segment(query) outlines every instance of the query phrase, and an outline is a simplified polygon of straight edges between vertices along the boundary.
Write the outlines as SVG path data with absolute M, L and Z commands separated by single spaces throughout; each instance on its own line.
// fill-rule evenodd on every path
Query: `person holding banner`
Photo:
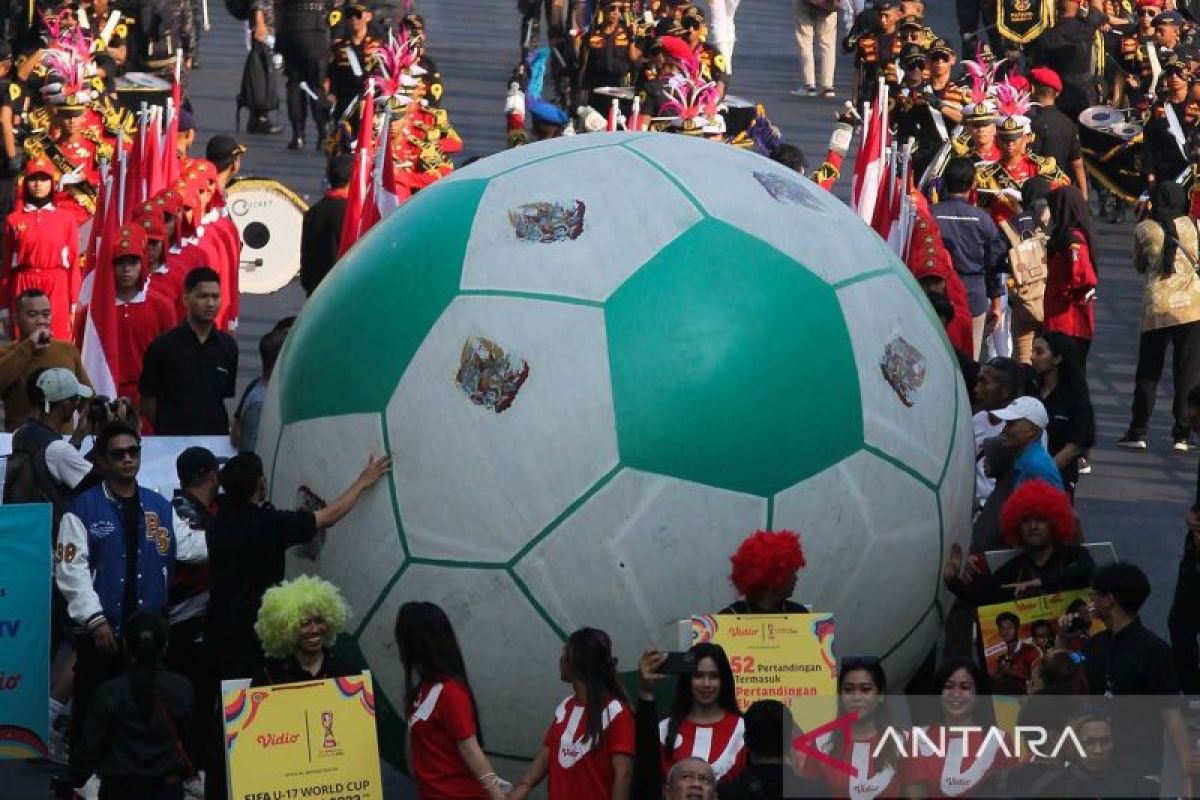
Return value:
M 399 608 L 394 633 L 405 676 L 405 699 L 411 751 L 410 768 L 422 800 L 503 800 L 509 786 L 499 778 L 483 751 L 477 708 L 455 632 L 443 609 L 431 602 L 407 602 Z
M 349 607 L 335 585 L 318 577 L 303 575 L 268 589 L 263 597 L 254 628 L 267 658 L 263 668 L 253 680 L 253 685 L 270 686 L 354 675 L 360 672 L 337 660 L 329 649 L 342 631 L 350 614 Z
M 734 602 L 718 612 L 724 614 L 739 614 L 808 613 L 810 608 L 789 599 L 796 589 L 798 573 L 806 564 L 798 533 L 788 530 L 774 532 L 759 530 L 747 537 L 730 558 L 732 565 L 731 581 L 743 599 Z
M 549 777 L 548 800 L 602 799 L 629 800 L 635 748 L 635 724 L 616 671 L 610 636 L 602 630 L 583 627 L 570 635 L 563 649 L 559 664 L 561 681 L 571 684 L 573 691 L 557 708 L 538 755 L 509 795 L 509 800 L 525 800 L 533 788 Z
M 710 642 L 701 642 L 690 649 L 694 671 L 676 676 L 675 695 L 669 715 L 660 721 L 655 701 L 654 682 L 665 677 L 657 671 L 667 659 L 667 653 L 656 651 L 644 652 L 639 662 L 638 706 L 636 715 L 638 726 L 638 784 L 650 784 L 650 771 L 657 769 L 654 782 L 659 783 L 672 766 L 687 757 L 699 757 L 711 765 L 718 781 L 734 777 L 745 766 L 744 726 L 735 693 L 734 676 L 724 649 Z
M 853 765 L 858 777 L 852 777 L 845 771 L 809 757 L 804 762 L 804 772 L 824 784 L 831 797 L 859 800 L 899 796 L 903 781 L 900 758 L 893 740 L 881 746 L 883 733 L 893 722 L 886 695 L 887 678 L 879 659 L 872 657 L 847 657 L 842 660 L 838 681 L 837 718 L 853 713 L 857 715 L 847 727 L 838 727 L 831 734 L 823 750 L 832 758 Z

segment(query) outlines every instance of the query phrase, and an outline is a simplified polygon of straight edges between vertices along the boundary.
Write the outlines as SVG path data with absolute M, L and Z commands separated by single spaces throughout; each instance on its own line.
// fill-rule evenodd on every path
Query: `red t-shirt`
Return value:
M 664 756 L 664 774 L 677 762 L 689 757 L 700 758 L 710 763 L 718 781 L 734 777 L 741 771 L 745 764 L 744 735 L 744 722 L 740 715 L 726 713 L 717 723 L 699 724 L 685 719 L 680 724 L 669 756 Z M 660 741 L 665 748 L 670 719 L 660 721 L 659 732 Z
M 964 741 L 964 734 L 946 730 L 943 743 L 942 729 L 936 725 L 923 728 L 931 745 L 944 751 L 944 756 L 939 756 L 924 740 L 918 743 L 916 756 L 907 761 L 906 783 L 923 783 L 926 788 L 925 796 L 933 798 L 957 797 L 968 793 L 995 771 L 1009 769 L 1017 764 L 1011 754 L 1014 748 L 1005 736 L 1003 748 L 997 738 L 978 733 L 971 733 L 968 741 Z
M 421 800 L 450 800 L 488 798 L 487 793 L 467 767 L 458 750 L 456 743 L 477 735 L 471 698 L 466 686 L 460 681 L 449 679 L 441 681 L 423 681 L 408 715 L 412 760 L 411 767 Z
M 603 733 L 598 742 L 584 741 L 586 734 L 586 708 L 572 696 L 565 699 L 556 709 L 554 719 L 544 739 L 549 755 L 549 800 L 607 800 L 611 795 L 614 780 L 613 755 L 623 754 L 632 758 L 635 750 L 635 725 L 632 713 L 626 705 L 615 699 L 608 704 L 603 715 Z
M 873 762 L 872 754 L 882 738 L 877 736 L 867 740 L 856 740 L 842 745 L 838 752 L 830 754 L 837 760 L 850 763 L 858 770 L 858 777 L 852 777 L 845 772 L 823 763 L 811 756 L 806 757 L 803 773 L 808 776 L 820 781 L 830 790 L 830 797 L 854 800 L 873 800 L 877 798 L 899 797 L 906 778 L 901 775 L 903 760 L 895 766 L 877 767 Z

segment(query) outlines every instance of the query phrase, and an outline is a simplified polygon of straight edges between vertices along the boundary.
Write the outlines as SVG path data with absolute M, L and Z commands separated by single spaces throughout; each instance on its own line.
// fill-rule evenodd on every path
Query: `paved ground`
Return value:
M 1093 451 L 1094 474 L 1084 477 L 1078 493 L 1080 511 L 1090 540 L 1115 542 L 1119 554 L 1142 565 L 1152 577 L 1154 591 L 1144 615 L 1153 628 L 1163 633 L 1183 533 L 1182 516 L 1191 494 L 1197 458 L 1171 455 L 1168 417 L 1157 414 L 1149 453 L 1120 452 L 1114 444 L 1127 422 L 1129 395 L 1135 360 L 1140 283 L 1129 262 L 1131 225 L 1100 224 L 1098 332 L 1090 361 L 1090 381 L 1098 418 L 1098 447 Z M 516 54 L 517 24 L 513 0 L 424 0 L 419 6 L 427 21 L 430 51 L 442 70 L 446 87 L 446 104 L 466 146 L 462 158 L 488 155 L 504 147 L 503 100 L 505 84 Z M 789 3 L 743 3 L 738 18 L 739 39 L 731 91 L 764 102 L 774 122 L 816 162 L 823 154 L 838 101 L 795 99 L 787 94 L 799 82 Z M 239 24 L 227 17 L 219 3 L 212 4 L 214 28 L 202 43 L 202 69 L 194 74 L 192 90 L 202 142 L 214 133 L 233 133 L 233 104 L 245 51 Z M 299 153 L 285 150 L 286 135 L 244 138 L 251 148 L 245 160 L 246 174 L 278 178 L 312 201 L 319 197 L 323 162 L 311 148 Z M 304 295 L 295 283 L 272 296 L 243 298 L 240 342 L 243 360 L 240 378 L 242 385 L 257 373 L 256 339 L 278 319 L 299 311 Z M 0 767 L 5 797 L 17 800 L 43 797 L 44 775 L 34 768 Z M 936 30 L 954 31 L 951 7 L 930 3 L 930 20 Z M 848 90 L 849 64 L 843 60 L 838 69 L 838 88 L 844 94 Z M 1160 391 L 1160 408 L 1169 409 L 1169 395 Z M 850 185 L 847 179 L 836 190 L 844 197 Z

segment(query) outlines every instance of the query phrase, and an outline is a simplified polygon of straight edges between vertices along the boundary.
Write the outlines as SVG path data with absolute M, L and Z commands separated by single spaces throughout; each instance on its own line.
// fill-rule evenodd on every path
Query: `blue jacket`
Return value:
M 937 222 L 940 233 L 955 268 L 967 289 L 969 306 L 972 316 L 978 316 L 988 310 L 988 298 L 1002 296 L 1001 272 L 1007 263 L 1008 243 L 988 213 L 959 197 L 951 197 L 932 206 L 931 211 Z
M 1014 488 L 1026 481 L 1034 479 L 1042 480 L 1060 490 L 1065 490 L 1061 473 L 1054 461 L 1039 438 L 1028 444 L 1017 458 L 1014 464 Z
M 120 505 L 103 483 L 75 497 L 60 525 L 56 559 L 56 580 L 66 599 L 71 617 L 79 624 L 91 626 L 103 618 L 117 631 L 125 617 L 136 609 L 125 609 L 126 553 L 124 526 Z M 153 491 L 139 486 L 138 492 L 142 512 L 139 518 L 137 568 L 136 572 L 138 609 L 162 611 L 166 607 L 168 588 L 173 578 L 176 553 L 176 517 L 168 500 Z

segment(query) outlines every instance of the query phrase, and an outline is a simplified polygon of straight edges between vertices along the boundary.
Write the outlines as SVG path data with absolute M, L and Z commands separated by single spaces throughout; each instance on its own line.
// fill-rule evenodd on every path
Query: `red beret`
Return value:
M 1135 5 L 1136 8 L 1156 8 L 1161 9 L 1164 5 L 1163 0 L 1136 0 Z
M 1036 84 L 1040 84 L 1053 89 L 1057 92 L 1061 92 L 1063 87 L 1060 77 L 1054 70 L 1044 67 L 1039 67 L 1031 70 L 1029 74 L 1030 79 Z

